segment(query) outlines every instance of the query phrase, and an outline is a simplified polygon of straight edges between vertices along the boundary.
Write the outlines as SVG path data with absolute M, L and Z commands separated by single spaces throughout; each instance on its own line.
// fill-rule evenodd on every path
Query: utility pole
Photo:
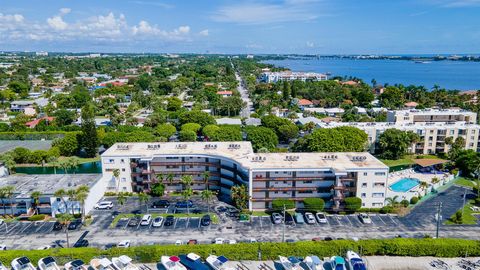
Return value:
M 466 202 L 467 189 L 464 189 L 463 201 L 462 210 L 462 217 L 463 219 L 464 211 L 464 210 Z
M 285 242 L 285 237 L 286 221 L 286 208 L 284 203 L 283 208 L 283 227 L 282 238 L 282 242 Z
M 441 219 L 442 219 L 440 214 L 441 212 L 442 206 L 442 202 L 440 202 L 437 209 L 437 216 L 436 233 L 436 237 L 438 240 L 439 236 L 439 231 L 440 223 Z

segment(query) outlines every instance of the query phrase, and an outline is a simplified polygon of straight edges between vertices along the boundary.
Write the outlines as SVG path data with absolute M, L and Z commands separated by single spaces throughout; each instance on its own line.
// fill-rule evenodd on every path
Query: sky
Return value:
M 254 53 L 344 54 L 441 54 L 480 53 L 480 0 L 258 0 L 67 0 L 0 0 L 0 50 L 7 51 L 105 52 L 198 53 Z

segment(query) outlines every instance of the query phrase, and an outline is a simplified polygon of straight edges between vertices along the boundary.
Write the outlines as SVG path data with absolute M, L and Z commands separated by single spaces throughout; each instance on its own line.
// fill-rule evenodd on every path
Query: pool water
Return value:
M 414 178 L 403 178 L 399 180 L 391 185 L 390 184 L 390 189 L 395 192 L 407 192 L 420 184 L 420 182 L 418 179 Z

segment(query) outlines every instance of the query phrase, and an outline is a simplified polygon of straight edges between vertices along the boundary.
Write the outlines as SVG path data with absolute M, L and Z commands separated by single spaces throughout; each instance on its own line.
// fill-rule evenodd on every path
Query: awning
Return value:
M 440 159 L 416 159 L 414 160 L 415 164 L 419 165 L 422 167 L 427 167 L 436 165 L 441 164 L 443 164 L 449 162 L 448 160 Z

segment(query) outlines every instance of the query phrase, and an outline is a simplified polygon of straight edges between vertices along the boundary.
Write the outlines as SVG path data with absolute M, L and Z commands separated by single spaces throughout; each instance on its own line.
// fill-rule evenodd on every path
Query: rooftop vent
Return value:
M 117 150 L 129 150 L 130 146 L 126 144 L 118 144 L 117 146 Z
M 366 160 L 368 158 L 365 156 L 353 156 L 351 159 L 352 161 L 357 162 L 361 162 Z
M 287 161 L 297 161 L 299 160 L 299 156 L 286 156 L 284 160 Z
M 206 144 L 204 148 L 205 149 L 216 149 L 217 148 L 217 144 Z
M 254 157 L 252 157 L 252 162 L 264 162 L 266 159 L 266 157 L 256 156 Z
M 335 160 L 339 157 L 338 156 L 333 154 L 328 154 L 330 155 L 325 155 L 321 158 L 323 159 L 326 160 Z
M 147 150 L 156 150 L 160 149 L 161 145 L 159 144 L 148 144 L 147 146 Z
M 228 149 L 238 149 L 242 146 L 240 144 L 229 144 Z
M 174 147 L 177 149 L 186 149 L 187 148 L 187 144 L 178 144 Z

